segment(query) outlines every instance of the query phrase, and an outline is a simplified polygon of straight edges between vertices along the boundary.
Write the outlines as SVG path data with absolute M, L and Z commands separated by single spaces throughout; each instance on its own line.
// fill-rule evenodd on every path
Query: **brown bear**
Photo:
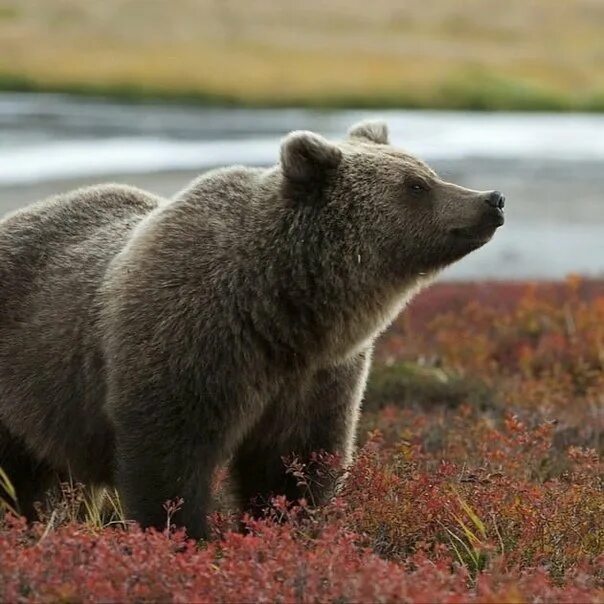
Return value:
M 194 538 L 207 536 L 206 513 L 210 505 L 210 480 L 216 467 L 230 460 L 232 479 L 242 503 L 278 493 L 297 498 L 296 482 L 285 474 L 282 458 L 289 454 L 304 456 L 323 449 L 349 462 L 374 339 L 392 321 L 413 294 L 443 268 L 486 243 L 503 222 L 503 197 L 498 191 L 478 192 L 442 181 L 425 163 L 389 145 L 386 125 L 372 122 L 355 125 L 344 142 L 330 142 L 313 132 L 292 132 L 282 141 L 279 165 L 266 169 L 231 167 L 206 173 L 169 201 L 134 188 L 110 185 L 82 189 L 35 204 L 5 218 L 0 225 L 0 464 L 14 480 L 23 511 L 32 514 L 32 505 L 56 473 L 88 483 L 117 486 L 128 516 L 146 526 L 165 526 L 164 501 L 182 497 L 184 502 L 175 520 Z

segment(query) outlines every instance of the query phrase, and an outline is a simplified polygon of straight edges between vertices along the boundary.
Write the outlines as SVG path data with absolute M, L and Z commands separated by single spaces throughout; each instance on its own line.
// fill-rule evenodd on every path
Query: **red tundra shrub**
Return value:
M 541 481 L 537 472 L 546 459 L 549 426 L 528 431 L 510 417 L 511 427 L 500 432 L 493 429 L 483 430 L 480 436 L 469 427 L 467 434 L 470 440 L 477 437 L 478 448 L 469 443 L 464 450 L 457 441 L 437 463 L 433 453 L 426 453 L 420 445 L 405 441 L 385 446 L 375 437 L 364 446 L 350 472 L 343 495 L 349 506 L 349 516 L 356 530 L 366 538 L 365 542 L 381 555 L 403 562 L 409 555 L 428 547 L 434 559 L 443 550 L 473 571 L 485 569 L 490 559 L 495 557 L 508 571 L 536 567 L 548 568 L 552 577 L 560 580 L 566 572 L 585 561 L 594 562 L 604 551 L 604 491 L 601 484 L 604 466 L 594 451 L 570 450 L 564 476 Z
M 539 569 L 515 575 L 504 572 L 496 564 L 490 572 L 481 573 L 472 581 L 467 570 L 444 556 L 432 561 L 424 552 L 411 557 L 403 564 L 390 563 L 358 545 L 359 536 L 349 531 L 341 521 L 313 520 L 312 537 L 307 536 L 304 522 L 292 518 L 287 524 L 278 524 L 271 520 L 250 523 L 250 534 L 227 533 L 222 540 L 199 549 L 180 534 L 168 536 L 156 532 L 110 529 L 95 533 L 75 525 L 64 526 L 45 536 L 41 536 L 41 527 L 30 531 L 21 523 L 8 522 L 3 528 L 0 544 L 0 600 L 10 602 L 100 601 L 187 602 L 466 602 L 536 601 L 543 602 L 599 602 L 603 594 L 592 585 L 593 568 L 586 567 L 568 577 L 566 587 L 556 586 L 544 571 Z
M 317 511 L 302 500 L 293 506 L 277 496 L 263 520 L 248 520 L 245 533 L 232 530 L 240 521 L 228 508 L 228 472 L 224 470 L 215 478 L 223 508 L 213 516 L 214 540 L 196 545 L 179 532 L 145 532 L 124 523 L 102 527 L 102 514 L 88 512 L 88 522 L 77 522 L 84 499 L 64 493 L 65 500 L 43 515 L 44 522 L 30 527 L 7 512 L 0 521 L 0 601 L 5 602 L 412 602 L 570 602 L 604 603 L 604 317 L 604 283 L 571 279 L 562 284 L 443 284 L 425 291 L 377 345 L 374 372 L 359 440 L 360 450 L 336 498 Z M 304 485 L 312 502 L 312 482 L 306 482 L 304 461 L 292 457 L 288 471 Z M 325 466 L 324 472 L 337 472 L 337 460 L 318 453 L 310 463 Z

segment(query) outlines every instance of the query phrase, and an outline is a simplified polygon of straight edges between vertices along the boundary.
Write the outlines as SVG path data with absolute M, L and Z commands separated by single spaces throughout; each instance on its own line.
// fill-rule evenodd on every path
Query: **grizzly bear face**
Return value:
M 352 128 L 346 141 L 335 144 L 311 132 L 295 132 L 286 137 L 281 147 L 281 168 L 284 176 L 283 189 L 285 198 L 296 207 L 313 207 L 317 221 L 321 221 L 330 232 L 325 236 L 335 237 L 334 231 L 341 230 L 341 236 L 371 264 L 369 268 L 391 279 L 406 281 L 424 273 L 432 273 L 448 265 L 488 242 L 504 221 L 504 197 L 498 191 L 475 191 L 444 181 L 427 165 L 411 155 L 389 145 L 386 126 L 382 123 L 364 122 Z

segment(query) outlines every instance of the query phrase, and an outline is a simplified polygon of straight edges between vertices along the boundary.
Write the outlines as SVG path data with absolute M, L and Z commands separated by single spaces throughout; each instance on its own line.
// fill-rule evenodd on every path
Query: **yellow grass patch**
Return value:
M 106 0 L 101 3 L 83 3 L 76 0 L 0 0 L 0 74 L 18 77 L 40 88 L 109 89 L 128 86 L 131 92 L 225 97 L 245 103 L 368 104 L 410 104 L 439 106 L 471 104 L 500 105 L 537 102 L 579 107 L 604 92 L 604 51 L 600 40 L 604 22 L 604 4 L 595 0 L 510 0 L 504 3 L 493 0 L 471 0 L 463 3 L 429 0 L 419 3 L 379 0 L 368 3 L 359 0 L 322 2 L 313 0 L 298 3 L 263 0 L 176 0 L 154 3 L 137 0 Z M 487 91 L 477 98 L 485 78 Z

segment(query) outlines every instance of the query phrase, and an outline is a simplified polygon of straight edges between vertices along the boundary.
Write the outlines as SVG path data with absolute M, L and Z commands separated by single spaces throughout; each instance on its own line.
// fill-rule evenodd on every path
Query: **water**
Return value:
M 0 94 L 0 213 L 34 200 L 78 185 L 106 180 L 129 182 L 169 196 L 178 190 L 195 174 L 211 167 L 236 163 L 266 165 L 277 161 L 279 140 L 288 130 L 309 129 L 340 138 L 349 126 L 360 119 L 380 116 L 388 121 L 392 142 L 429 161 L 445 178 L 473 188 L 503 190 L 508 200 L 507 222 L 491 243 L 445 272 L 447 278 L 559 278 L 571 272 L 595 276 L 604 275 L 604 116 L 591 114 L 540 114 L 415 111 L 369 111 L 254 110 L 188 107 L 168 104 L 134 105 L 48 94 Z

